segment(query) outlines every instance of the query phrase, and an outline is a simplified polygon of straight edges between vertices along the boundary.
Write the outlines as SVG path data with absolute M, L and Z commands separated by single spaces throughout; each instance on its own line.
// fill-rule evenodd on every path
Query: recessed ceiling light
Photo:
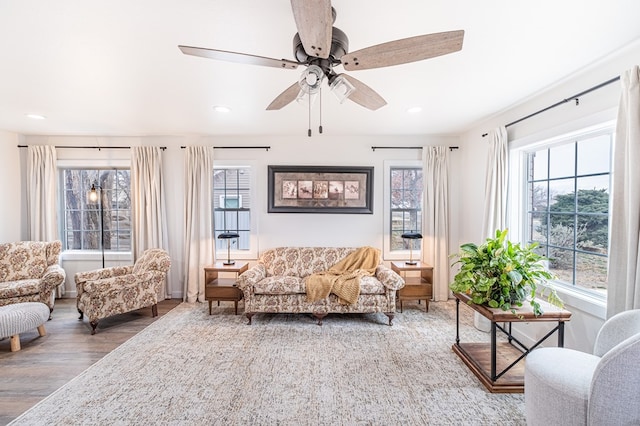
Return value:
M 412 107 L 407 110 L 408 113 L 417 113 L 422 111 L 422 108 L 420 107 Z
M 28 113 L 30 114 L 25 114 L 28 118 L 40 120 L 46 119 L 46 117 L 42 115 L 38 114 L 34 114 Z
M 231 111 L 232 110 L 228 107 L 224 106 L 215 106 L 213 107 L 214 111 L 222 113 L 227 113 Z

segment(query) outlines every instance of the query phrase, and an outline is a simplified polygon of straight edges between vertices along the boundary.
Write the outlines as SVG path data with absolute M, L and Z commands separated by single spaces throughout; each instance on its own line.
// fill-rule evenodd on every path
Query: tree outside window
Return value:
M 573 287 L 596 294 L 606 295 L 607 282 L 611 147 L 613 139 L 613 129 L 603 134 L 578 138 L 563 144 L 542 148 L 528 154 L 527 192 L 528 206 L 527 210 L 529 241 L 540 243 L 540 252 L 549 258 L 549 269 L 557 275 L 559 280 Z
M 101 231 L 104 235 L 104 251 L 131 251 L 131 208 L 130 173 L 128 169 L 61 169 L 63 183 L 62 202 L 64 213 L 62 224 L 63 245 L 65 250 L 101 250 Z M 95 202 L 90 201 L 88 195 L 92 184 L 103 189 L 97 193 L 102 198 Z M 101 205 L 103 217 L 102 222 L 100 217 Z
M 423 173 L 421 168 L 393 167 L 390 170 L 391 187 L 390 198 L 391 213 L 390 234 L 390 244 L 391 250 L 409 250 L 411 244 L 413 244 L 413 250 L 420 249 L 420 240 L 407 240 L 400 238 L 403 233 L 412 231 L 421 232 L 422 214 Z

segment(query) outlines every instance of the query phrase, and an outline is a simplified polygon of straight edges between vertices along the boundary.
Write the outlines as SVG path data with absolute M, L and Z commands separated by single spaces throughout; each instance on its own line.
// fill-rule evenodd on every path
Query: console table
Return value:
M 570 320 L 571 312 L 562 309 L 542 300 L 537 299 L 544 312 L 541 316 L 535 316 L 531 306 L 526 302 L 513 314 L 510 310 L 504 311 L 499 308 L 490 308 L 483 305 L 469 304 L 470 298 L 467 294 L 456 293 L 456 341 L 452 348 L 489 391 L 493 393 L 524 393 L 524 359 L 529 352 L 537 347 L 551 336 L 557 332 L 557 345 L 561 348 L 564 344 L 564 323 Z M 461 302 L 491 321 L 490 343 L 461 343 L 459 329 L 460 319 L 459 308 Z M 512 326 L 513 322 L 557 322 L 556 326 L 529 348 L 512 335 Z M 497 343 L 497 329 L 507 336 L 507 342 Z

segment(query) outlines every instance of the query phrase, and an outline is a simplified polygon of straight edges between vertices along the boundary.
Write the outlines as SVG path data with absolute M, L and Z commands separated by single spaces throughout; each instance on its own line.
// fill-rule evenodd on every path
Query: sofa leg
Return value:
M 247 325 L 251 325 L 252 323 L 252 315 L 253 317 L 254 313 L 246 313 L 246 317 L 248 318 L 248 322 Z
M 98 325 L 98 321 L 91 321 L 90 324 L 92 328 L 91 333 L 91 335 L 95 335 L 97 326 Z
M 82 320 L 84 316 L 83 311 L 82 312 L 79 308 L 78 311 L 80 315 L 78 319 L 81 320 Z
M 318 321 L 317 325 L 322 326 L 322 322 L 323 318 L 328 314 L 324 313 L 313 313 L 313 314 L 318 320 Z
M 394 318 L 395 314 L 391 312 L 387 313 L 384 314 L 389 318 L 389 326 L 392 326 L 393 324 L 392 322 Z
M 157 305 L 158 304 L 153 304 L 151 308 L 152 308 L 152 317 L 156 317 L 158 316 Z

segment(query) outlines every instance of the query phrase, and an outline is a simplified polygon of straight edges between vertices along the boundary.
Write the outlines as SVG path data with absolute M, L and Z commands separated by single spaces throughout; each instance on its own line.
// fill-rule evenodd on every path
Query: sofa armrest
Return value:
M 40 292 L 43 293 L 48 291 L 52 291 L 60 285 L 64 283 L 66 276 L 65 270 L 57 264 L 48 266 L 41 280 L 40 287 Z
M 390 268 L 384 265 L 379 265 L 376 270 L 376 278 L 378 278 L 385 287 L 391 290 L 399 290 L 405 286 L 405 282 L 403 278 L 398 274 Z
M 121 266 L 104 268 L 91 271 L 81 272 L 76 273 L 74 277 L 76 284 L 78 284 L 89 281 L 120 276 L 123 275 L 131 274 L 133 269 L 132 265 L 127 266 Z
M 240 275 L 237 280 L 237 286 L 243 291 L 248 288 L 252 286 L 266 277 L 266 270 L 264 264 L 257 264 Z

